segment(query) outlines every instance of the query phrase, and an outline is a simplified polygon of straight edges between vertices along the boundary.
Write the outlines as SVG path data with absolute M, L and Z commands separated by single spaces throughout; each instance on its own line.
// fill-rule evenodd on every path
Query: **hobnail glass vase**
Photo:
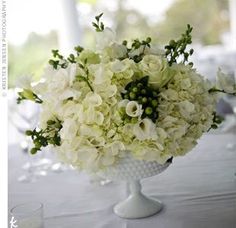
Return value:
M 160 164 L 155 161 L 147 161 L 134 159 L 131 153 L 127 153 L 127 155 L 123 158 L 114 166 L 108 168 L 99 174 L 105 177 L 110 180 L 119 181 L 124 181 L 128 182 L 130 194 L 125 200 L 115 205 L 113 209 L 114 213 L 120 217 L 129 219 L 142 218 L 150 216 L 160 212 L 162 208 L 162 204 L 159 200 L 155 200 L 150 198 L 146 196 L 142 193 L 141 188 L 140 180 L 144 178 L 150 177 L 158 174 L 164 171 L 171 163 L 171 161 L 168 161 L 164 164 Z

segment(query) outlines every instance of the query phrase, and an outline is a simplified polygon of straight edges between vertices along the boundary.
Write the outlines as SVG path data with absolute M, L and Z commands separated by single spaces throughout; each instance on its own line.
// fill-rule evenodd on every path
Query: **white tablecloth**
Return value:
M 17 177 L 23 172 L 20 167 L 27 157 L 22 156 L 17 145 L 9 145 L 9 209 L 15 205 L 31 201 L 39 201 L 44 204 L 45 220 L 45 228 L 158 228 L 236 228 L 236 179 L 234 175 L 236 171 L 236 151 L 226 149 L 226 144 L 236 140 L 234 135 L 213 135 L 209 134 L 204 136 L 199 142 L 199 145 L 190 153 L 184 157 L 177 158 L 173 160 L 173 164 L 164 172 L 158 176 L 149 178 L 142 181 L 144 193 L 154 198 L 157 198 L 165 204 L 164 209 L 157 215 L 144 219 L 130 220 L 122 219 L 113 214 L 112 208 L 115 203 L 125 198 L 128 195 L 126 183 L 113 183 L 103 186 L 92 184 L 88 176 L 71 170 L 58 174 L 52 173 L 45 177 L 41 178 L 34 183 L 23 183 L 17 182 Z

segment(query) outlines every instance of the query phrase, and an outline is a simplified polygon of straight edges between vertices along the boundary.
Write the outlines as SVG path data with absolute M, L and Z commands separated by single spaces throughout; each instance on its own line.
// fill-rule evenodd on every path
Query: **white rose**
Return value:
M 140 68 L 144 73 L 144 74 L 149 76 L 149 83 L 153 88 L 157 89 L 162 87 L 166 85 L 166 84 L 170 79 L 174 77 L 174 75 L 175 71 L 170 67 L 169 68 L 167 60 L 160 56 L 150 55 L 145 55 L 143 59 L 139 64 Z

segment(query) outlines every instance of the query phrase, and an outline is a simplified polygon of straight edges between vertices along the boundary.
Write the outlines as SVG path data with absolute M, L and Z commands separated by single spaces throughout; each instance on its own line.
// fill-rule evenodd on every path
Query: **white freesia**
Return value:
M 110 79 L 112 78 L 112 74 L 113 75 L 111 70 L 104 64 L 99 64 L 101 65 L 95 65 L 91 66 L 91 69 L 94 74 L 94 83 L 92 84 L 99 85 L 105 83 L 110 83 Z
M 83 102 L 85 105 L 90 106 L 96 107 L 101 105 L 102 103 L 102 99 L 99 94 L 93 93 L 94 92 L 89 92 L 86 96 Z
M 126 106 L 126 114 L 131 117 L 137 117 L 141 115 L 142 113 L 142 106 L 137 103 L 139 102 L 133 101 L 129 101 Z
M 135 124 L 133 131 L 134 135 L 138 138 L 136 139 L 143 140 L 150 139 L 155 140 L 157 139 L 157 135 L 156 128 L 155 124 L 149 119 L 146 118 Z

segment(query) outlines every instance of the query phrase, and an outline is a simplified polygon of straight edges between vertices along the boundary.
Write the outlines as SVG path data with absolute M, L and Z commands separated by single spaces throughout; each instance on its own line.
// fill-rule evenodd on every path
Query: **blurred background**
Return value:
M 194 28 L 193 35 L 193 46 L 195 50 L 193 61 L 200 72 L 210 79 L 214 78 L 218 67 L 223 68 L 227 73 L 234 74 L 236 67 L 236 0 L 135 0 L 21 0 L 17 1 L 13 0 L 8 0 L 8 8 L 10 16 L 8 22 L 9 60 L 9 88 L 14 87 L 17 77 L 28 74 L 38 79 L 44 67 L 51 55 L 51 49 L 60 49 L 65 54 L 71 52 L 74 46 L 79 44 L 87 48 L 93 48 L 95 43 L 94 36 L 94 31 L 91 25 L 95 15 L 104 12 L 103 22 L 117 32 L 117 40 L 128 39 L 151 36 L 154 43 L 163 46 L 172 38 L 177 38 L 185 29 L 187 23 L 191 24 Z

